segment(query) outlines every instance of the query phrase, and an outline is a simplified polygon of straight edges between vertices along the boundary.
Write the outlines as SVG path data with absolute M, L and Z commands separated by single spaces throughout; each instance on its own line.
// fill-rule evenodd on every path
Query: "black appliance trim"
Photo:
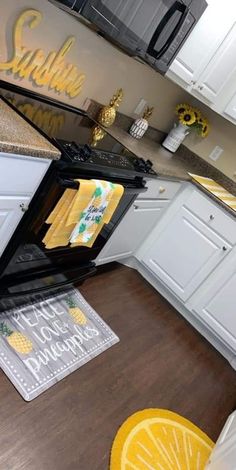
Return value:
M 35 288 L 22 292 L 9 292 L 9 290 L 1 291 L 0 292 L 1 299 L 7 298 L 18 297 L 24 297 L 27 295 L 31 295 L 43 292 L 50 291 L 63 287 L 77 283 L 84 280 L 93 275 L 96 274 L 97 270 L 94 263 L 91 263 L 92 267 L 83 267 L 87 270 L 83 275 L 81 273 L 73 278 L 53 284 Z M 65 274 L 76 269 L 69 268 L 65 270 L 61 270 L 56 274 Z M 44 271 L 44 277 L 48 277 L 51 274 L 48 271 L 46 276 Z M 37 278 L 41 278 L 37 272 Z
M 189 13 L 189 8 L 185 5 L 179 1 L 175 1 L 175 2 L 166 13 L 159 24 L 150 41 L 149 45 L 146 52 L 157 59 L 160 59 L 165 53 L 178 33 L 182 26 L 188 13 Z M 183 12 L 182 13 L 181 17 L 167 40 L 160 50 L 158 51 L 155 50 L 155 46 L 160 35 L 171 18 L 177 11 Z

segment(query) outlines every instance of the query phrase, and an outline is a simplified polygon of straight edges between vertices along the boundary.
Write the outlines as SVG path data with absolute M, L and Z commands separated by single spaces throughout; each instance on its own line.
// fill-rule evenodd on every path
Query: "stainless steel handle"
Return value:
M 214 218 L 215 218 L 213 214 L 210 215 L 210 220 L 214 220 Z
M 22 212 L 26 212 L 28 210 L 28 206 L 27 206 L 23 203 L 21 203 L 20 206 L 20 208 Z
M 223 251 L 227 251 L 227 247 L 225 246 L 223 246 L 222 249 Z
M 159 188 L 159 193 L 164 193 L 166 190 L 167 189 L 161 186 Z

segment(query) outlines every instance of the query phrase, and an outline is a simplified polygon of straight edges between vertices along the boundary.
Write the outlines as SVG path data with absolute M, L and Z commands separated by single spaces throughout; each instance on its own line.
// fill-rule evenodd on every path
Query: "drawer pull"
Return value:
M 222 249 L 223 251 L 227 251 L 227 247 L 225 246 L 223 246 Z
M 164 187 L 160 186 L 159 191 L 159 193 L 164 193 L 166 190 Z
M 211 214 L 210 216 L 210 220 L 214 220 L 215 216 L 214 218 L 214 215 Z
M 135 205 L 133 206 L 135 210 L 139 209 L 139 206 L 137 205 Z

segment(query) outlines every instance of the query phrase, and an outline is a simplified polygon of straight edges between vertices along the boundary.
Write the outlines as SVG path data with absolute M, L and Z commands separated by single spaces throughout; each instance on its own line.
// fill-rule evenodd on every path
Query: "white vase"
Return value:
M 138 118 L 140 119 L 135 120 L 130 129 L 129 130 L 129 134 L 133 137 L 137 139 L 141 139 L 147 130 L 149 125 L 147 120 L 143 118 Z
M 186 136 L 190 133 L 190 129 L 186 126 L 180 123 L 176 124 L 175 122 L 174 126 L 169 133 L 165 139 L 162 144 L 162 146 L 169 150 L 169 151 L 174 152 L 178 149 L 180 145 L 184 140 Z

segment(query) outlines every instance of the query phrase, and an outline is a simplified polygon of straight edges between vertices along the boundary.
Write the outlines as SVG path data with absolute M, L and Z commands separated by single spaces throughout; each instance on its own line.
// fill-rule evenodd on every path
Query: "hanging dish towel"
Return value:
M 121 185 L 99 180 L 77 180 L 79 183 L 79 190 L 67 189 L 52 212 L 45 223 L 52 224 L 44 237 L 43 242 L 48 250 L 60 246 L 67 246 L 70 242 L 72 246 L 84 246 L 91 247 L 99 234 L 104 224 L 109 222 L 123 194 L 124 189 Z
M 115 187 L 112 183 L 106 181 L 94 180 L 95 185 L 95 189 L 93 193 L 92 197 L 85 208 L 80 213 L 79 222 L 77 222 L 74 229 L 71 234 L 70 238 L 70 242 L 74 244 L 80 244 L 86 246 L 91 240 L 95 234 L 95 233 L 99 233 L 103 225 L 103 221 L 106 210 L 113 195 Z M 68 219 L 68 225 L 71 221 L 76 223 L 77 215 L 75 210 L 74 212 L 74 218 L 73 215 L 73 207 Z
M 88 221 L 82 222 L 82 217 L 79 224 L 81 223 L 80 228 L 81 231 L 78 236 L 75 243 L 74 241 L 71 246 L 83 246 L 92 247 L 96 239 L 104 225 L 109 223 L 119 203 L 124 191 L 123 185 L 108 183 L 110 186 L 110 190 L 107 186 L 107 198 L 104 204 L 102 196 L 99 191 L 95 190 L 96 194 L 94 194 L 94 200 L 92 204 L 96 209 L 101 205 L 102 212 L 101 217 L 95 212 L 93 214 L 93 208 L 88 210 L 89 216 L 92 212 L 92 218 L 94 219 L 89 226 L 87 225 L 86 241 L 84 237 L 84 233 L 86 229 L 84 225 L 88 223 L 86 222 Z M 81 215 L 86 219 L 86 210 L 88 207 L 82 211 Z M 104 211 L 103 209 L 106 204 L 106 208 Z M 108 182 L 102 181 L 103 184 Z M 91 204 L 89 202 L 88 206 Z

